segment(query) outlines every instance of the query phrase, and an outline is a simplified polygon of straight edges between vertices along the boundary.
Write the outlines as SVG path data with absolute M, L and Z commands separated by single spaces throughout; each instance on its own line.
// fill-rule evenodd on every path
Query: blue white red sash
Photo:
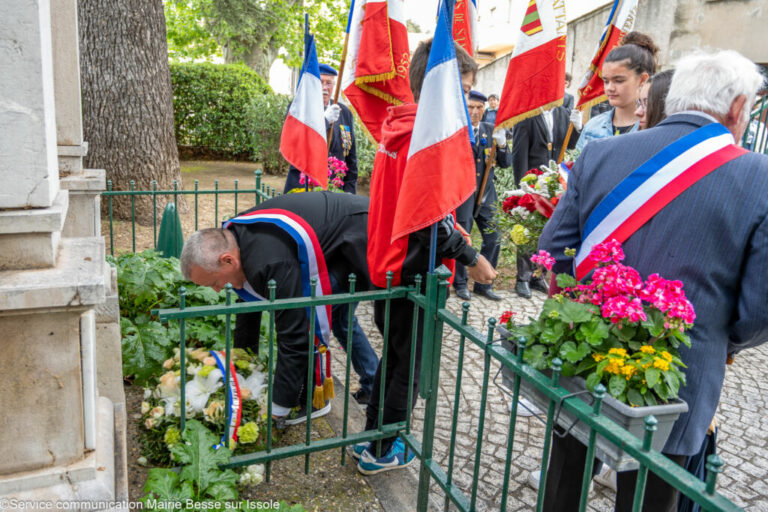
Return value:
M 249 224 L 264 223 L 274 225 L 282 229 L 294 239 L 298 248 L 298 257 L 300 264 L 303 296 L 308 297 L 312 295 L 311 279 L 316 278 L 315 297 L 321 297 L 332 293 L 328 271 L 319 241 L 313 229 L 304 219 L 289 211 L 278 209 L 265 209 L 246 213 L 223 222 L 222 227 L 226 229 L 233 224 Z M 316 309 L 316 335 L 325 346 L 330 339 L 331 325 L 331 305 L 317 305 Z M 239 290 L 235 289 L 236 293 L 245 301 L 263 300 L 254 292 L 249 292 L 245 289 Z M 309 307 L 307 313 L 309 317 Z
M 229 382 L 225 382 L 226 391 L 229 395 L 230 408 L 226 411 L 227 422 L 229 426 L 229 436 L 236 442 L 238 438 L 237 435 L 242 416 L 241 397 L 240 388 L 233 362 L 234 361 L 230 361 L 230 365 Z M 225 366 L 225 360 L 222 352 L 210 350 L 210 353 L 214 358 L 219 369 L 222 373 L 222 379 L 226 375 Z M 224 446 L 230 447 L 223 435 L 221 442 L 214 446 L 214 450 Z
M 667 146 L 621 181 L 598 205 L 587 219 L 582 234 L 582 242 L 574 261 L 576 277 L 580 280 L 594 268 L 595 264 L 588 256 L 594 246 L 614 239 L 623 243 L 658 212 L 693 184 L 727 162 L 747 152 L 734 144 L 733 136 L 722 124 L 712 123 L 700 128 Z

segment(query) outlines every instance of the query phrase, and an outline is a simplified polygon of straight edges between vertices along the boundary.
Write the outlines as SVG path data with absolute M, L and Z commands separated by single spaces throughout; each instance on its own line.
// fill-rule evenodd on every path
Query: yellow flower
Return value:
M 673 358 L 673 357 L 670 353 L 666 351 L 662 351 L 661 354 L 661 355 L 667 362 L 671 362 Z
M 624 361 L 621 359 L 610 358 L 610 362 L 606 366 L 604 371 L 618 375 L 622 374 L 621 373 L 621 369 L 624 365 Z
M 222 401 L 215 400 L 210 403 L 208 407 L 204 409 L 205 419 L 210 422 L 214 423 L 218 421 L 223 417 L 224 413 L 225 405 Z
M 618 355 L 622 357 L 626 357 L 627 354 L 626 349 L 622 348 L 611 348 L 608 353 L 614 355 Z
M 510 237 L 512 241 L 516 245 L 522 245 L 528 242 L 529 240 L 526 230 L 524 226 L 520 224 L 515 224 L 512 229 L 510 233 Z
M 669 370 L 669 362 L 665 360 L 660 358 L 656 358 L 653 363 L 653 367 L 659 369 L 663 371 L 665 371 Z
M 640 351 L 647 354 L 653 354 L 655 353 L 655 349 L 652 346 L 648 345 L 644 345 L 640 347 Z
M 626 380 L 630 380 L 630 379 L 634 374 L 636 372 L 636 368 L 634 366 L 628 365 L 621 368 L 621 372 L 626 378 Z
M 601 354 L 592 354 L 593 359 L 597 362 L 599 362 L 605 359 L 605 355 Z

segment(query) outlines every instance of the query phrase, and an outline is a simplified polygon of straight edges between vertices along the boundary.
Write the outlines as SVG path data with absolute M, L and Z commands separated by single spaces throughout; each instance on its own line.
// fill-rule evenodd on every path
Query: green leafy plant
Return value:
M 174 120 L 176 139 L 182 153 L 187 152 L 201 153 L 206 156 L 233 159 L 242 158 L 247 159 L 251 154 L 248 115 L 245 107 L 255 99 L 272 92 L 268 83 L 254 71 L 242 64 L 229 65 L 206 63 L 172 63 L 170 69 L 174 100 Z
M 354 115 L 354 127 L 356 146 L 356 150 L 358 169 L 358 180 L 370 178 L 373 168 L 374 161 L 378 150 L 378 145 L 359 121 L 358 117 Z
M 228 463 L 232 453 L 226 447 L 214 448 L 219 439 L 197 420 L 190 420 L 181 436 L 183 441 L 170 446 L 175 461 L 183 465 L 179 473 L 167 468 L 155 468 L 150 470 L 144 488 L 145 496 L 142 501 L 149 506 L 155 501 L 179 501 L 191 499 L 197 502 L 208 499 L 216 501 L 235 500 L 238 496 L 236 485 L 239 476 L 230 469 L 223 470 L 218 466 Z
M 249 137 L 249 149 L 253 159 L 260 161 L 265 171 L 272 174 L 285 174 L 289 167 L 279 150 L 281 133 L 290 101 L 289 96 L 269 92 L 262 95 L 255 96 L 248 102 L 242 105 L 247 119 L 246 131 Z
M 676 398 L 680 388 L 686 381 L 678 349 L 681 344 L 690 345 L 690 339 L 684 332 L 691 327 L 695 316 L 692 306 L 685 296 L 680 281 L 668 281 L 653 273 L 644 281 L 636 270 L 620 263 L 624 256 L 620 243 L 614 241 L 596 245 L 588 257 L 598 264 L 589 283 L 581 284 L 569 275 L 557 275 L 557 282 L 562 291 L 546 301 L 538 318 L 525 325 L 512 325 L 511 314 L 505 314 L 501 319 L 515 336 L 524 336 L 528 341 L 523 360 L 538 370 L 550 369 L 555 358 L 562 360 L 562 376 L 583 376 L 589 391 L 602 382 L 613 397 L 632 406 L 655 405 Z M 555 261 L 543 250 L 531 260 L 550 268 Z

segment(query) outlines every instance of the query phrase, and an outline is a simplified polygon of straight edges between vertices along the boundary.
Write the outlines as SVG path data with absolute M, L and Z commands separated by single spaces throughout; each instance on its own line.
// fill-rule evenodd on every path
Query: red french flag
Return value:
M 566 44 L 566 23 L 565 2 L 556 2 L 537 0 L 529 0 L 526 9 L 512 58 L 509 63 L 507 73 L 501 95 L 496 121 L 496 128 L 508 128 L 525 119 L 562 104 L 564 92 Z
M 469 121 L 450 26 L 450 19 L 444 2 L 442 2 L 418 105 L 407 161 L 393 221 L 392 241 L 440 221 L 462 204 L 474 193 L 476 186 L 474 161 L 470 141 Z
M 381 139 L 381 126 L 387 115 L 387 109 L 391 106 L 414 102 L 408 76 L 410 57 L 407 35 L 404 0 L 353 0 L 348 20 L 349 48 L 342 81 L 342 90 L 366 129 L 378 143 Z
M 615 0 L 607 23 L 604 29 L 599 43 L 589 69 L 579 87 L 579 97 L 576 107 L 583 111 L 588 108 L 607 99 L 604 90 L 601 71 L 605 58 L 610 51 L 617 46 L 621 38 L 628 32 L 632 30 L 636 16 L 638 0 Z
M 328 180 L 327 159 L 327 146 L 321 82 L 315 45 L 314 36 L 309 36 L 302 68 L 295 96 L 290 107 L 281 133 L 280 152 L 289 163 L 327 189 Z

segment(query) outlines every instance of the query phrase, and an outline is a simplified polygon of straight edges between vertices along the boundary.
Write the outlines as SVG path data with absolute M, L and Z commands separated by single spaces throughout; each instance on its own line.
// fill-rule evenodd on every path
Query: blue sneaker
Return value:
M 414 451 L 409 449 L 407 459 L 405 452 L 405 446 L 402 440 L 398 437 L 384 456 L 377 458 L 367 449 L 362 453 L 357 466 L 358 471 L 365 475 L 371 475 L 386 471 L 403 468 L 408 466 L 413 462 L 415 455 Z
M 351 446 L 350 454 L 357 460 L 359 460 L 364 452 L 369 448 L 370 444 L 369 442 L 361 442 L 355 444 Z

